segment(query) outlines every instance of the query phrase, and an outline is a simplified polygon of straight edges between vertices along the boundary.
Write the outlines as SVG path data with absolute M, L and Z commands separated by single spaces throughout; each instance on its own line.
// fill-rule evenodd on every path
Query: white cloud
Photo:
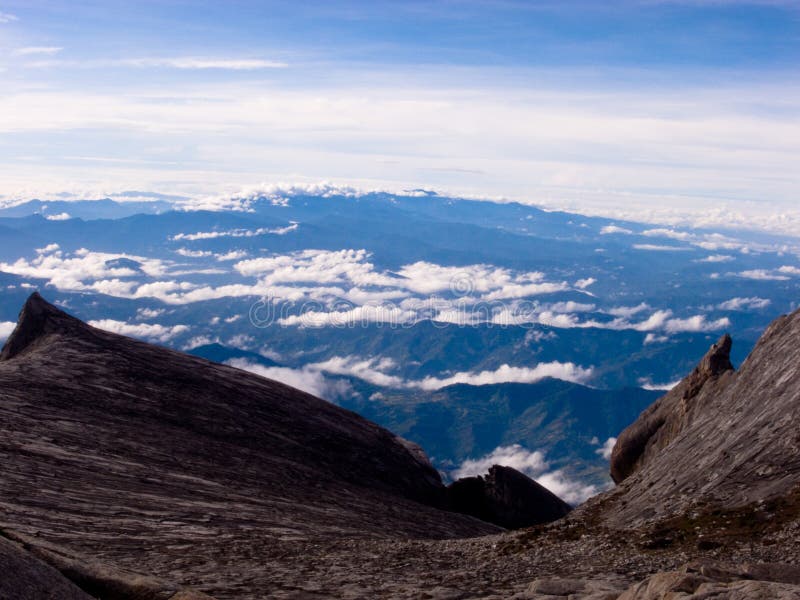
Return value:
M 615 445 L 617 440 L 617 437 L 609 437 L 603 444 L 601 448 L 594 451 L 606 460 L 610 459 Z
M 626 318 L 630 318 L 642 312 L 650 309 L 650 306 L 646 303 L 643 302 L 638 305 L 632 307 L 624 306 L 615 307 L 607 310 L 607 313 L 614 316 Z
M 134 284 L 120 279 L 140 275 L 139 269 L 151 277 L 158 277 L 166 272 L 166 267 L 163 261 L 124 254 L 93 252 L 83 248 L 68 256 L 63 254 L 57 244 L 51 244 L 43 248 L 37 250 L 38 256 L 31 260 L 21 258 L 13 263 L 0 262 L 0 270 L 21 276 L 40 279 L 47 279 L 49 284 L 61 290 L 93 290 L 123 296 L 129 295 Z M 138 265 L 137 269 L 132 268 L 127 262 L 119 263 L 120 258 Z
M 238 70 L 251 70 L 281 68 L 285 68 L 289 65 L 284 62 L 260 59 L 223 59 L 188 57 L 167 57 L 163 58 L 149 58 L 127 59 L 119 60 L 117 64 L 134 67 L 150 68 L 165 67 L 169 68 L 194 70 L 203 69 Z
M 734 256 L 718 254 L 716 255 L 711 255 L 702 259 L 697 259 L 696 262 L 707 263 L 720 263 L 729 262 L 735 260 Z
M 664 326 L 664 330 L 668 333 L 693 332 L 702 332 L 715 331 L 730 327 L 731 324 L 729 318 L 722 318 L 712 321 L 708 321 L 704 315 L 698 315 L 683 319 L 671 319 L 667 320 Z
M 0 341 L 3 341 L 7 339 L 13 331 L 17 324 L 13 322 L 0 322 Z
M 650 378 L 640 378 L 639 383 L 642 388 L 646 390 L 653 391 L 670 391 L 679 384 L 682 380 L 677 380 L 673 382 L 664 384 L 654 384 Z
M 777 274 L 764 269 L 755 269 L 753 270 L 747 270 L 738 273 L 738 276 L 743 278 L 764 281 L 786 281 L 791 279 L 785 275 Z
M 444 378 L 433 377 L 429 376 L 418 382 L 409 384 L 424 390 L 435 390 L 455 384 L 483 385 L 512 382 L 519 383 L 533 383 L 549 377 L 577 383 L 586 383 L 593 374 L 593 368 L 584 368 L 571 363 L 554 362 L 540 363 L 534 367 L 515 367 L 505 364 L 492 371 L 488 370 L 477 372 L 460 372 Z
M 757 297 L 749 297 L 745 298 L 741 297 L 736 297 L 717 305 L 717 309 L 734 311 L 747 310 L 752 310 L 764 308 L 771 304 L 771 300 Z
M 660 335 L 652 333 L 648 333 L 645 337 L 644 341 L 644 345 L 648 345 L 656 343 L 661 343 L 669 341 L 670 338 L 668 336 Z
M 559 497 L 570 504 L 576 505 L 597 494 L 601 490 L 593 485 L 587 485 L 577 481 L 569 479 L 562 470 L 546 471 L 549 466 L 542 452 L 538 451 L 530 451 L 518 444 L 508 446 L 501 446 L 481 458 L 465 460 L 451 475 L 455 479 L 486 474 L 492 466 L 499 465 L 513 468 L 530 477 Z
M 295 369 L 284 367 L 266 367 L 244 359 L 230 359 L 226 364 L 285 384 L 323 399 L 334 401 L 350 393 L 350 387 L 345 381 L 328 379 L 319 371 L 307 369 Z
M 575 282 L 575 287 L 579 289 L 585 289 L 597 282 L 595 278 L 590 277 L 588 278 L 580 279 Z
M 66 212 L 61 213 L 52 215 L 47 215 L 45 219 L 52 221 L 61 221 L 68 220 L 72 218 L 70 214 Z
M 390 306 L 379 306 L 368 305 L 355 307 L 349 310 L 339 311 L 322 311 L 310 310 L 298 315 L 292 315 L 279 319 L 278 323 L 285 326 L 294 326 L 318 328 L 323 327 L 333 327 L 348 328 L 364 323 L 386 323 L 392 325 L 399 325 L 412 322 L 417 318 L 417 313 Z
M 276 228 L 260 228 L 253 230 L 241 229 L 217 231 L 198 232 L 189 234 L 182 233 L 172 236 L 171 240 L 176 241 L 192 241 L 223 238 L 227 237 L 234 238 L 246 238 L 267 235 L 283 235 L 296 230 L 300 225 L 293 221 L 290 225 Z
M 207 257 L 212 255 L 213 253 L 209 251 L 192 250 L 185 248 L 178 248 L 175 252 L 180 255 L 185 257 L 196 258 Z
M 170 341 L 176 337 L 189 331 L 189 327 L 182 325 L 166 326 L 159 324 L 140 323 L 134 324 L 124 322 L 110 319 L 97 320 L 89 321 L 89 325 L 108 331 L 122 335 L 135 337 L 163 343 Z
M 32 46 L 28 47 L 17 48 L 13 52 L 13 54 L 19 56 L 42 55 L 54 55 L 60 53 L 63 49 L 62 47 L 50 46 Z
M 351 356 L 346 357 L 334 357 L 326 361 L 309 365 L 308 368 L 332 374 L 352 376 L 382 387 L 400 388 L 410 386 L 400 377 L 387 374 L 386 371 L 396 368 L 394 361 L 389 358 L 359 359 Z
M 777 270 L 781 273 L 793 275 L 800 275 L 800 268 L 799 268 L 795 266 L 782 266 Z
M 624 234 L 629 235 L 634 234 L 632 230 L 623 227 L 617 226 L 612 224 L 601 228 L 600 234 L 604 235 L 615 234 Z
M 674 318 L 671 310 L 659 310 L 654 313 L 646 320 L 633 326 L 633 329 L 644 332 L 662 330 L 668 333 L 695 332 L 705 332 L 719 330 L 730 326 L 730 322 L 728 318 L 723 318 L 713 321 L 708 321 L 704 315 L 697 315 L 686 318 Z
M 650 237 L 661 237 L 684 241 L 694 239 L 694 235 L 689 233 L 666 228 L 655 228 L 643 231 L 642 235 Z
M 235 261 L 240 260 L 248 256 L 247 252 L 239 250 L 233 250 L 226 253 L 216 255 L 216 260 L 220 262 L 231 261 Z
M 453 478 L 471 477 L 486 474 L 492 466 L 499 465 L 513 468 L 529 476 L 534 477 L 542 473 L 549 466 L 543 453 L 539 451 L 530 451 L 517 444 L 509 446 L 502 446 L 498 447 L 488 454 L 478 459 L 466 459 L 452 474 Z
M 691 251 L 694 249 L 685 247 L 663 245 L 649 244 L 635 244 L 631 247 L 638 250 L 663 252 L 686 251 Z
M 14 15 L 9 13 L 5 13 L 0 11 L 0 24 L 8 23 L 13 22 L 18 20 L 18 17 Z
M 151 319 L 156 318 L 162 315 L 167 311 L 163 309 L 138 308 L 137 310 L 136 317 L 140 319 Z

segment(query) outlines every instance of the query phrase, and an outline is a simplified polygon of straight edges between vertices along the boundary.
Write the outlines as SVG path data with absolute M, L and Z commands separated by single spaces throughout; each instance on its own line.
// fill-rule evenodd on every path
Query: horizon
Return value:
M 279 3 L 150 2 L 133 9 L 120 2 L 19 2 L 0 2 L 0 116 L 1 200 L 58 199 L 59 194 L 108 195 L 129 189 L 199 198 L 235 193 L 268 182 L 329 182 L 366 189 L 433 189 L 455 197 L 513 200 L 545 208 L 645 222 L 800 232 L 800 212 L 795 207 L 800 181 L 795 165 L 800 145 L 800 91 L 796 68 L 800 54 L 800 7 L 793 2 L 750 0 L 701 2 L 620 0 L 612 3 L 554 2 L 316 3 L 300 7 Z

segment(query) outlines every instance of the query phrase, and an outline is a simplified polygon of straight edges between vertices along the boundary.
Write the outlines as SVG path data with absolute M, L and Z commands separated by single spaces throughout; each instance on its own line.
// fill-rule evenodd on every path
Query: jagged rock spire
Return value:
M 695 405 L 692 401 L 709 382 L 717 379 L 725 373 L 734 370 L 730 357 L 732 342 L 730 335 L 725 334 L 713 345 L 692 372 L 673 389 L 642 413 L 638 419 L 621 433 L 613 450 L 610 463 L 610 475 L 615 482 L 619 483 L 636 471 L 651 457 L 666 446 L 689 421 Z
M 65 329 L 71 326 L 83 326 L 79 320 L 67 314 L 45 300 L 38 292 L 34 292 L 27 300 L 20 312 L 17 325 L 0 352 L 0 361 L 11 359 L 44 335 Z

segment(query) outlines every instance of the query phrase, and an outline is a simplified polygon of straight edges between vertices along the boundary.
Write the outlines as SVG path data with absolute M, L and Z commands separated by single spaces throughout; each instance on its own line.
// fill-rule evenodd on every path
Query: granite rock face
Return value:
M 34 293 L 22 309 L 19 322 L 0 355 L 0 530 L 32 538 L 38 544 L 54 544 L 79 556 L 177 583 L 195 582 L 212 594 L 249 578 L 270 582 L 270 565 L 264 565 L 261 549 L 282 540 L 407 537 L 429 539 L 475 536 L 500 531 L 498 527 L 467 516 L 446 511 L 446 488 L 421 452 L 388 431 L 348 411 L 287 386 L 242 371 L 95 329 L 59 310 Z
M 544 487 L 513 468 L 494 465 L 486 476 L 469 477 L 458 480 L 448 487 L 449 504 L 452 510 L 471 515 L 488 522 L 496 523 L 508 529 L 516 529 L 556 521 L 570 512 L 571 507 Z
M 676 387 L 656 402 L 619 436 L 611 457 L 611 473 L 619 485 L 609 492 L 589 501 L 581 511 L 593 511 L 604 523 L 617 527 L 635 526 L 708 510 L 742 507 L 791 495 L 800 483 L 800 438 L 797 425 L 800 421 L 800 317 L 799 311 L 773 321 L 738 371 L 734 371 L 729 359 L 731 340 L 726 335 L 713 345 L 696 369 Z
M 611 456 L 610 474 L 617 484 L 649 462 L 674 440 L 692 421 L 695 413 L 704 406 L 695 400 L 706 385 L 709 395 L 713 393 L 719 379 L 735 371 L 729 359 L 733 340 L 726 334 L 716 343 L 710 349 L 693 372 L 671 391 L 652 405 L 631 425 L 620 434 Z

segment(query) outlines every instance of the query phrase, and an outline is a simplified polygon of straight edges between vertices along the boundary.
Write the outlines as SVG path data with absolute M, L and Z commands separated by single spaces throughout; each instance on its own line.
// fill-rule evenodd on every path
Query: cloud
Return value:
M 682 251 L 691 251 L 694 249 L 685 247 L 663 245 L 649 244 L 635 244 L 631 247 L 638 250 L 663 252 Z
M 0 270 L 21 276 L 48 280 L 49 284 L 61 290 L 84 291 L 93 290 L 114 295 L 130 296 L 134 282 L 120 279 L 137 276 L 142 273 L 154 277 L 158 277 L 166 272 L 166 265 L 159 260 L 124 254 L 93 252 L 86 249 L 80 249 L 71 255 L 64 255 L 57 244 L 50 244 L 43 248 L 37 249 L 37 256 L 31 260 L 21 258 L 13 263 L 0 262 Z
M 0 341 L 3 341 L 7 339 L 13 331 L 17 324 L 13 322 L 0 322 Z
M 749 297 L 745 298 L 741 297 L 736 297 L 717 305 L 717 309 L 724 310 L 738 311 L 745 310 L 752 310 L 764 308 L 771 304 L 771 300 L 757 297 Z
M 671 310 L 659 310 L 654 313 L 646 320 L 633 326 L 633 329 L 644 332 L 662 330 L 668 333 L 695 332 L 705 332 L 719 330 L 730 326 L 730 322 L 728 318 L 723 318 L 712 321 L 708 321 L 705 315 L 697 315 L 686 318 L 674 318 Z
M 18 18 L 18 17 L 12 14 L 0 11 L 0 24 L 8 23 L 16 21 L 20 20 Z
M 594 369 L 580 367 L 570 363 L 541 363 L 532 368 L 503 365 L 494 370 L 460 372 L 446 377 L 439 378 L 430 376 L 420 380 L 407 380 L 391 372 L 397 370 L 398 366 L 392 359 L 384 357 L 363 358 L 354 356 L 334 356 L 328 360 L 304 365 L 302 371 L 308 373 L 322 372 L 331 375 L 339 375 L 358 378 L 378 386 L 399 389 L 419 389 L 427 391 L 433 391 L 455 384 L 482 385 L 504 383 L 533 383 L 549 377 L 580 383 L 590 379 Z
M 662 237 L 684 241 L 694 239 L 693 235 L 687 232 L 683 232 L 665 228 L 656 228 L 643 231 L 642 235 L 650 237 Z
M 149 58 L 127 59 L 117 61 L 118 65 L 126 66 L 148 68 L 162 67 L 193 70 L 206 69 L 231 70 L 253 70 L 266 69 L 285 68 L 289 65 L 284 62 L 260 59 L 227 59 L 183 57 Z
M 777 270 L 781 273 L 793 275 L 800 275 L 800 268 L 799 268 L 795 266 L 782 266 Z
M 614 225 L 610 225 L 601 227 L 600 234 L 604 235 L 617 234 L 622 234 L 629 235 L 634 234 L 632 230 L 622 227 Z
M 650 378 L 640 378 L 639 383 L 642 388 L 646 390 L 653 391 L 670 391 L 679 384 L 682 380 L 677 380 L 673 382 L 664 384 L 654 384 Z
M 207 257 L 213 255 L 213 253 L 209 251 L 194 250 L 190 250 L 186 248 L 178 248 L 175 252 L 180 255 L 185 257 L 196 258 Z
M 54 55 L 60 53 L 63 49 L 62 47 L 50 46 L 32 46 L 28 47 L 17 48 L 13 52 L 13 54 L 19 56 L 42 55 Z
M 668 333 L 695 332 L 705 332 L 721 330 L 731 326 L 731 321 L 727 318 L 722 318 L 712 321 L 708 321 L 704 315 L 697 315 L 684 319 L 668 319 L 664 325 L 664 330 Z
M 185 325 L 166 326 L 159 324 L 140 323 L 134 324 L 108 319 L 89 321 L 89 324 L 100 329 L 127 336 L 135 337 L 163 343 L 173 340 L 176 337 L 189 331 L 189 327 Z
M 656 343 L 661 343 L 669 341 L 670 337 L 652 333 L 648 333 L 645 337 L 644 341 L 644 345 L 648 345 Z
M 729 262 L 735 260 L 735 257 L 728 255 L 724 255 L 719 254 L 715 255 L 711 255 L 702 259 L 698 259 L 694 262 L 707 263 L 720 263 Z
M 580 279 L 575 282 L 575 287 L 582 290 L 587 288 L 598 281 L 594 278 L 590 277 L 588 278 Z
M 457 469 L 452 472 L 452 477 L 457 478 L 478 476 L 487 473 L 492 466 L 497 465 L 511 467 L 530 476 L 540 475 L 549 466 L 543 453 L 539 451 L 530 451 L 517 444 L 509 446 L 502 446 L 498 447 L 488 454 L 478 459 L 466 459 Z
M 52 215 L 46 215 L 46 219 L 50 221 L 61 221 L 68 220 L 72 218 L 70 214 L 66 212 L 63 212 L 58 214 Z
M 571 505 L 576 505 L 597 494 L 600 490 L 597 486 L 584 484 L 567 477 L 562 470 L 547 471 L 549 465 L 541 451 L 530 451 L 518 444 L 507 446 L 501 446 L 481 458 L 466 460 L 450 474 L 455 479 L 486 474 L 492 466 L 499 465 L 513 468 L 530 477 L 559 497 Z
M 334 357 L 326 361 L 310 365 L 309 368 L 332 374 L 352 376 L 382 387 L 399 388 L 410 386 L 400 377 L 387 374 L 386 371 L 396 368 L 396 363 L 389 358 L 359 359 L 351 356 L 346 357 Z
M 341 380 L 331 380 L 327 378 L 319 371 L 305 368 L 295 369 L 284 367 L 268 367 L 243 359 L 232 359 L 225 362 L 230 366 L 248 371 L 253 373 L 285 384 L 323 399 L 332 401 L 345 396 L 352 391 L 348 383 Z
M 226 253 L 216 255 L 216 260 L 220 262 L 231 261 L 237 261 L 247 257 L 249 254 L 245 251 L 237 250 L 233 250 Z
M 601 448 L 598 448 L 595 452 L 599 455 L 606 460 L 610 459 L 615 445 L 617 441 L 617 437 L 609 437 L 603 444 Z
M 564 363 L 554 361 L 539 364 L 534 367 L 515 367 L 504 364 L 494 370 L 486 370 L 478 372 L 460 372 L 450 376 L 442 378 L 429 376 L 418 382 L 411 383 L 412 386 L 431 391 L 455 384 L 484 385 L 513 382 L 518 383 L 534 383 L 546 378 L 554 378 L 577 383 L 586 383 L 593 374 L 593 368 L 583 368 L 570 362 Z
M 189 234 L 183 233 L 175 235 L 171 238 L 174 241 L 186 240 L 187 241 L 192 241 L 221 238 L 225 237 L 238 238 L 247 238 L 271 234 L 274 235 L 284 235 L 297 229 L 300 224 L 293 222 L 289 225 L 284 227 L 274 228 L 260 228 L 253 230 L 240 229 L 221 231 L 198 232 Z
M 392 306 L 379 306 L 367 305 L 355 307 L 349 310 L 337 311 L 322 311 L 310 310 L 298 315 L 292 315 L 279 319 L 278 324 L 286 326 L 295 326 L 316 328 L 325 327 L 333 327 L 348 328 L 365 323 L 385 323 L 395 326 L 410 323 L 417 318 L 417 313 Z
M 788 276 L 774 273 L 764 269 L 755 269 L 753 270 L 748 270 L 737 273 L 740 278 L 764 281 L 786 281 L 790 279 Z
M 151 319 L 156 318 L 162 315 L 166 312 L 164 309 L 151 309 L 146 307 L 137 309 L 136 317 L 140 319 Z
M 638 305 L 632 307 L 624 306 L 615 307 L 607 310 L 606 312 L 611 315 L 619 317 L 630 318 L 642 312 L 650 309 L 650 306 L 646 303 L 643 302 Z

